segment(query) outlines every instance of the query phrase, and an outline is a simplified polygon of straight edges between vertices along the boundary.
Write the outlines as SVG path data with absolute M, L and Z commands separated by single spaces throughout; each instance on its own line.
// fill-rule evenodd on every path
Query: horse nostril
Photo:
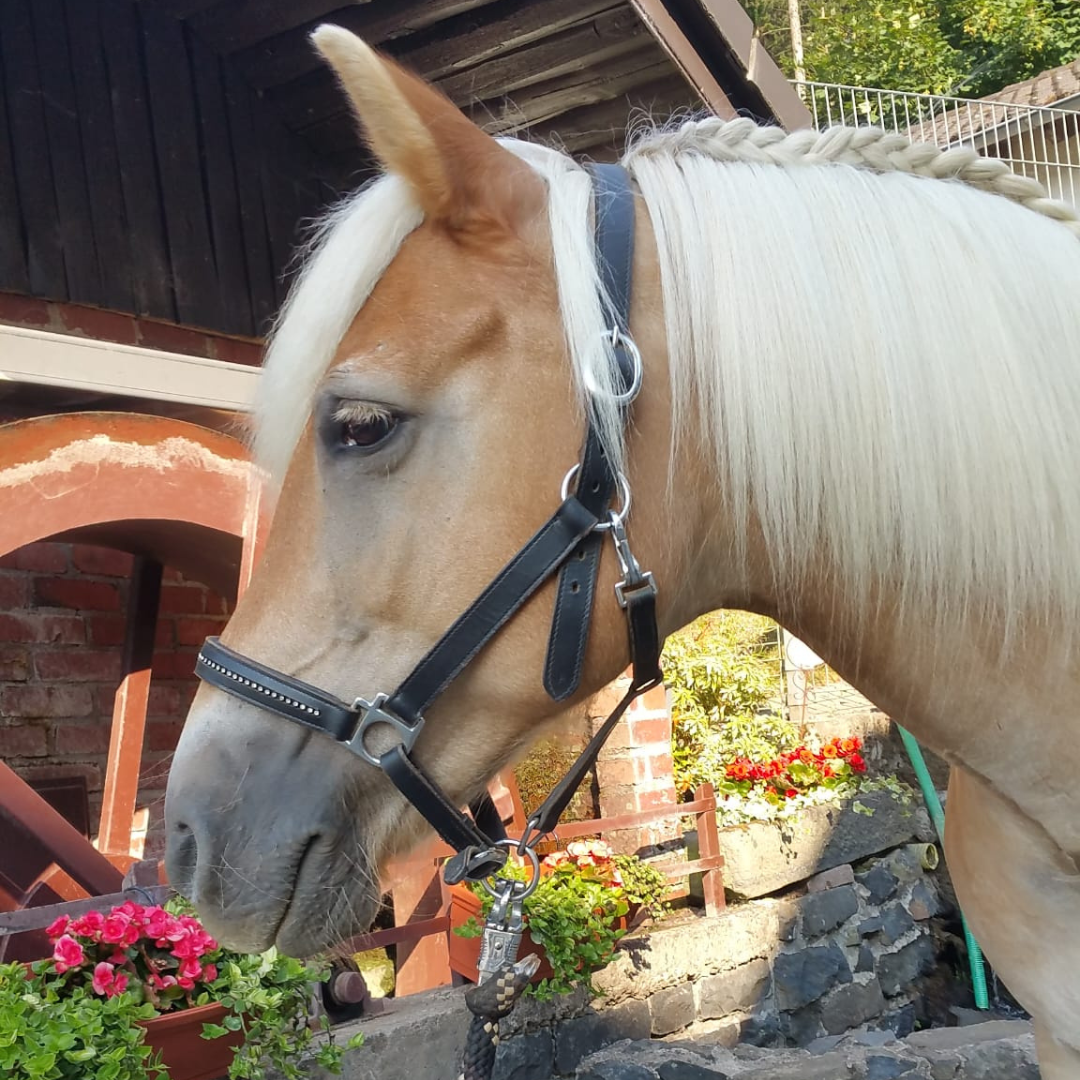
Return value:
M 195 882 L 198 857 L 198 843 L 194 832 L 188 824 L 180 820 L 169 825 L 165 856 L 166 872 L 170 883 L 177 892 L 192 899 L 191 892 Z

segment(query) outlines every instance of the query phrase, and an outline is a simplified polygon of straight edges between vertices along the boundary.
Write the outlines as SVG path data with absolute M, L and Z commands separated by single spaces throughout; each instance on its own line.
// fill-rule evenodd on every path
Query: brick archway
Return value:
M 0 425 L 0 554 L 8 554 L 40 540 L 61 540 L 117 548 L 137 556 L 130 583 L 126 636 L 122 656 L 122 680 L 116 695 L 102 799 L 99 847 L 110 859 L 98 853 L 7 766 L 0 762 L 0 813 L 32 838 L 54 864 L 43 876 L 51 888 L 36 902 L 48 902 L 50 893 L 107 892 L 117 887 L 120 875 L 111 863 L 125 864 L 138 789 L 162 567 L 164 563 L 228 596 L 250 572 L 260 527 L 258 492 L 243 444 L 227 435 L 178 420 L 144 414 L 91 412 L 46 416 Z M 23 890 L 7 881 L 8 905 Z
M 233 592 L 241 564 L 243 538 L 252 532 L 255 508 L 249 495 L 250 468 L 244 446 L 234 438 L 190 423 L 157 416 L 126 413 L 90 412 L 39 417 L 0 426 L 0 495 L 6 512 L 0 518 L 0 555 L 51 536 L 116 547 L 165 562 L 205 578 L 222 592 Z

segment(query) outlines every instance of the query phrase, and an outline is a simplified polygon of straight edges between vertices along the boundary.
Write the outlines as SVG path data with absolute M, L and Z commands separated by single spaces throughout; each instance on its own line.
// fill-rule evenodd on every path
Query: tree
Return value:
M 1054 67 L 1068 63 L 1080 56 L 1080 4 L 1074 0 L 806 0 L 801 3 L 806 71 L 810 80 L 906 91 L 980 97 Z M 788 74 L 794 74 L 787 0 L 748 0 L 746 6 L 757 26 L 764 45 Z

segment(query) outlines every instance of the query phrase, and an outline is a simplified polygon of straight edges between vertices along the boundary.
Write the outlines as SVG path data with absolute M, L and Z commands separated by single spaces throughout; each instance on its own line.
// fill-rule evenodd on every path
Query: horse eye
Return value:
M 384 442 L 394 433 L 400 422 L 400 418 L 389 412 L 380 411 L 371 413 L 362 417 L 341 419 L 338 435 L 339 445 L 344 448 L 372 449 Z

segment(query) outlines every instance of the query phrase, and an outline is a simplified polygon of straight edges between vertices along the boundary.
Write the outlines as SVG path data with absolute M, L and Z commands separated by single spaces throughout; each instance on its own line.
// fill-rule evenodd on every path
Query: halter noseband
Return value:
M 311 685 L 237 654 L 212 636 L 204 644 L 195 670 L 201 679 L 246 702 L 328 735 L 383 772 L 457 853 L 444 870 L 448 883 L 489 877 L 507 858 L 503 826 L 486 796 L 473 805 L 473 819 L 462 813 L 410 755 L 424 725 L 423 713 L 543 583 L 560 573 L 544 672 L 544 687 L 555 701 L 573 694 L 580 682 L 604 535 L 611 532 L 622 574 L 614 592 L 627 617 L 633 675 L 629 690 L 561 781 L 531 818 L 518 847 L 523 852 L 552 830 L 616 724 L 635 697 L 661 682 L 660 643 L 655 614 L 656 588 L 651 574 L 643 572 L 629 549 L 624 523 L 631 499 L 626 479 L 611 468 L 590 410 L 583 455 L 564 480 L 561 505 L 446 632 L 393 693 L 347 703 Z M 642 383 L 642 363 L 628 327 L 634 231 L 634 197 L 625 171 L 617 165 L 593 165 L 591 170 L 594 188 L 595 244 L 602 284 L 609 299 L 610 334 L 620 374 L 616 398 L 624 418 Z M 380 726 L 391 729 L 397 744 L 377 757 L 368 743 L 369 732 Z M 610 509 L 617 492 L 620 498 L 617 510 Z

